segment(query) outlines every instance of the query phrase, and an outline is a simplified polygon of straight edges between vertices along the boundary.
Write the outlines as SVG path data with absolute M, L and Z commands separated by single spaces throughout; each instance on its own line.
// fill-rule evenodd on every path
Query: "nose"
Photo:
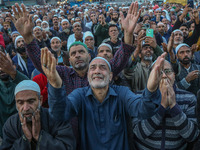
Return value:
M 167 78 L 167 76 L 165 72 L 164 71 L 160 72 L 162 73 L 162 78 Z
M 27 111 L 31 108 L 30 107 L 28 103 L 24 103 L 23 107 L 23 111 Z

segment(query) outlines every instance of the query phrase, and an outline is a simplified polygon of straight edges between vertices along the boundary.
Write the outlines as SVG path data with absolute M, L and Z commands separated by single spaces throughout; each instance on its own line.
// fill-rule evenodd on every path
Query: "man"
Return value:
M 83 41 L 87 46 L 88 48 L 88 50 L 91 56 L 91 58 L 92 60 L 95 56 L 96 58 L 97 53 L 97 49 L 94 44 L 95 44 L 94 36 L 93 35 L 90 31 L 86 31 L 84 34 Z
M 183 25 L 183 20 L 186 16 L 187 14 L 191 9 L 187 4 L 186 7 L 184 9 L 182 14 L 178 17 L 177 16 L 177 20 L 173 28 L 173 30 L 175 29 L 179 29 L 184 32 L 184 43 L 189 44 L 187 45 L 191 46 L 196 43 L 197 43 L 200 33 L 200 27 L 199 16 L 199 12 L 197 10 L 193 10 L 193 13 L 195 25 L 195 29 L 192 35 L 192 36 L 189 37 L 188 34 L 189 36 L 188 28 L 184 23 Z
M 17 53 L 16 54 L 12 59 L 14 63 L 16 66 L 17 70 L 23 73 L 24 74 L 30 79 L 31 77 L 32 71 L 36 68 L 33 65 L 32 61 L 30 59 L 27 55 L 24 42 L 24 38 L 22 36 L 18 36 L 15 40 L 15 48 Z
M 28 150 L 45 149 L 51 150 L 60 149 L 66 150 L 71 149 L 71 150 L 75 149 L 75 140 L 72 133 L 71 126 L 66 122 L 56 122 L 49 114 L 47 109 L 40 107 L 40 103 L 42 102 L 42 97 L 40 94 L 40 89 L 39 85 L 35 82 L 31 80 L 24 80 L 17 85 L 14 92 L 15 96 L 16 106 L 18 113 L 10 117 L 5 124 L 3 130 L 3 142 L 0 148 L 1 150 L 12 149 Z
M 183 36 L 183 32 L 180 30 L 178 29 L 173 31 L 174 36 L 173 41 L 173 48 L 175 51 L 175 49 L 178 45 L 183 43 L 184 37 Z
M 86 87 L 74 90 L 70 95 L 66 96 L 64 88 L 62 85 L 62 80 L 58 74 L 56 70 L 55 60 L 47 49 L 43 49 L 42 54 L 44 59 L 41 59 L 43 65 L 45 64 L 42 68 L 47 77 L 50 84 L 49 85 L 49 110 L 50 114 L 55 118 L 59 120 L 68 120 L 74 116 L 78 116 L 81 135 L 81 150 L 91 150 L 95 149 L 98 150 L 105 149 L 109 148 L 109 150 L 124 149 L 129 149 L 128 140 L 127 128 L 127 124 L 126 119 L 130 116 L 133 118 L 137 117 L 142 118 L 150 117 L 154 112 L 157 106 L 157 102 L 160 102 L 160 94 L 157 89 L 159 80 L 159 76 L 163 63 L 165 55 L 161 56 L 156 64 L 156 69 L 154 69 L 152 74 L 150 74 L 149 81 L 145 90 L 142 97 L 138 97 L 127 88 L 120 86 L 109 86 L 109 82 L 111 81 L 113 76 L 109 62 L 105 59 L 101 57 L 94 58 L 91 62 L 89 66 L 88 75 L 89 87 Z M 47 61 L 52 59 L 52 61 Z
M 4 124 L 9 117 L 17 112 L 16 110 L 14 94 L 14 90 L 17 84 L 23 80 L 28 80 L 28 78 L 24 75 L 18 71 L 16 71 L 16 70 L 10 59 L 8 54 L 6 54 L 4 49 L 1 45 L 0 48 L 0 100 L 1 98 L 0 105 L 0 110 L 1 108 L 0 115 L 0 140 L 2 137 L 2 129 Z M 1 141 L 0 144 L 1 146 Z
M 70 66 L 69 61 L 69 56 L 67 52 L 66 51 L 62 51 L 61 48 L 62 47 L 61 40 L 59 37 L 53 37 L 50 42 L 51 46 L 51 50 L 55 52 L 56 54 L 57 52 L 58 65 L 65 65 Z
M 98 54 L 97 55 L 98 57 L 102 57 L 106 59 L 108 61 L 110 61 L 113 57 L 112 51 L 112 47 L 108 44 L 106 43 L 102 43 L 98 48 L 97 50 Z
M 118 38 L 119 34 L 119 30 L 117 26 L 118 25 L 111 24 L 110 26 L 109 24 L 109 28 L 108 30 L 110 38 L 103 40 L 103 43 L 107 43 L 107 44 L 111 45 L 113 52 L 112 50 L 113 54 L 114 55 L 116 51 L 117 51 L 121 44 L 121 39 Z
M 80 41 L 83 42 L 83 38 L 84 34 L 82 31 L 82 28 L 80 23 L 79 22 L 75 22 L 72 27 L 73 27 L 73 30 L 71 31 L 75 32 L 68 37 L 67 45 L 67 49 L 69 52 L 69 48 L 72 43 L 76 41 Z
M 6 47 L 6 51 L 8 52 L 11 57 L 11 58 L 15 56 L 16 54 L 16 50 L 14 45 L 16 37 L 20 35 L 19 32 L 15 31 L 11 33 L 12 42 Z
M 57 15 L 54 15 L 52 19 L 53 23 L 53 25 L 50 29 L 54 30 L 54 32 L 55 30 L 58 34 L 60 29 L 61 31 L 61 26 L 59 26 L 58 17 Z
M 118 19 L 119 19 L 119 15 L 117 11 L 113 11 L 111 14 L 111 19 L 110 24 L 114 24 L 118 26 L 119 26 Z
M 49 23 L 47 21 L 43 21 L 41 24 L 41 29 L 42 27 L 43 32 L 45 32 L 50 39 L 55 36 L 58 36 L 58 32 L 53 30 L 49 28 Z
M 67 42 L 68 38 L 71 33 L 71 28 L 68 20 L 66 19 L 64 19 L 61 21 L 62 31 L 63 32 L 59 33 L 59 37 L 62 41 L 62 49 L 66 51 L 67 51 Z
M 170 36 L 171 32 L 165 32 L 166 25 L 164 23 L 160 22 L 157 24 L 158 31 L 161 35 L 163 39 L 163 42 L 166 43 L 167 43 Z
M 61 77 L 66 88 L 66 93 L 67 95 L 77 88 L 88 86 L 87 73 L 88 68 L 89 66 L 90 56 L 87 50 L 87 46 L 84 43 L 80 42 L 75 42 L 70 46 L 69 51 L 69 56 L 70 56 L 69 60 L 72 66 L 72 68 L 68 68 L 64 66 L 57 66 L 58 71 L 61 76 Z M 112 69 L 114 78 L 123 68 L 124 68 L 127 62 L 129 57 L 134 49 L 134 47 L 132 47 L 133 39 L 133 31 L 135 27 L 137 21 L 139 17 L 141 12 L 137 13 L 138 6 L 137 2 L 131 5 L 129 12 L 129 17 L 128 15 L 126 19 L 122 18 L 122 28 L 123 26 L 125 32 L 124 37 L 124 42 L 122 42 L 122 46 L 120 48 L 116 53 L 114 58 L 110 62 Z M 27 53 L 28 51 L 30 57 L 34 63 L 37 69 L 41 72 L 43 72 L 41 66 L 40 58 L 44 56 L 40 56 L 40 50 L 34 38 L 30 29 L 34 26 L 32 22 L 27 20 L 29 19 L 28 18 L 24 18 L 27 22 L 27 24 L 22 24 L 20 20 L 22 17 L 20 14 L 20 18 L 16 19 L 15 21 L 13 17 L 11 17 L 14 22 L 16 27 L 20 33 L 24 36 L 25 42 L 27 45 Z M 72 127 L 74 127 L 74 131 L 77 138 L 78 136 L 77 130 L 78 125 L 77 120 L 76 122 L 72 122 Z M 18 11 L 22 11 L 19 6 L 20 5 L 16 4 L 17 12 L 14 6 L 12 8 L 15 14 L 19 15 Z M 26 15 L 26 9 L 24 5 L 22 3 L 21 7 L 23 8 L 23 13 L 25 17 Z
M 48 37 L 47 35 L 46 37 L 46 33 L 41 30 L 43 29 L 39 26 L 35 26 L 33 29 L 33 34 L 36 39 L 37 42 L 40 48 L 49 47 L 50 47 L 50 41 Z
M 5 43 L 6 46 L 9 45 L 12 40 L 11 39 L 11 33 L 12 33 L 11 29 L 10 22 L 4 22 L 3 25 L 3 30 L 2 28 L 3 36 Z
M 166 149 L 170 150 L 174 149 L 185 150 L 187 146 L 187 142 L 192 142 L 196 140 L 199 134 L 199 131 L 197 125 L 197 120 L 195 116 L 195 112 L 196 98 L 192 93 L 180 89 L 176 87 L 175 82 L 175 74 L 169 62 L 165 60 L 164 67 L 162 73 L 162 79 L 160 80 L 159 87 L 162 97 L 160 105 L 156 114 L 150 118 L 143 120 L 139 120 L 139 122 L 136 118 L 133 122 L 133 132 L 135 133 L 136 139 L 132 142 L 136 142 L 136 149 L 143 149 L 147 150 L 158 149 Z
M 130 84 L 131 90 L 134 92 L 140 91 L 145 89 L 148 80 L 150 67 L 153 61 L 153 57 L 157 58 L 159 56 L 163 53 L 162 52 L 157 44 L 155 39 L 150 37 L 144 37 L 144 32 L 141 32 L 138 37 L 137 42 L 137 47 L 133 54 L 131 58 L 131 61 L 126 69 L 124 69 L 124 75 L 129 82 Z M 137 59 L 139 55 L 140 61 L 137 60 Z
M 108 29 L 109 27 L 107 22 L 106 24 L 105 17 L 103 14 L 100 14 L 98 18 L 98 24 L 94 27 L 95 29 L 94 34 L 96 37 L 97 38 L 96 43 L 97 41 L 96 46 L 99 46 L 102 42 L 103 40 L 109 37 L 108 33 Z
M 191 62 L 192 58 L 192 52 L 190 46 L 184 43 L 180 44 L 176 47 L 176 58 L 177 58 L 179 62 L 173 61 L 174 62 L 173 65 L 174 71 L 175 69 L 178 73 L 179 72 L 176 76 L 177 86 L 181 89 L 183 89 L 193 93 L 193 94 L 197 95 L 197 91 L 199 90 L 200 86 L 200 76 L 199 69 L 200 71 L 200 66 Z

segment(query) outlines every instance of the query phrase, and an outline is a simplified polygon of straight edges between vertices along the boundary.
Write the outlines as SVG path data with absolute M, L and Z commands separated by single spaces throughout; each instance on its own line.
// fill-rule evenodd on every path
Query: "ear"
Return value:
M 91 60 L 91 55 L 88 51 L 89 63 Z
M 43 102 L 43 97 L 44 96 L 40 95 L 40 106 L 42 106 Z
M 113 78 L 113 72 L 110 72 L 110 76 L 109 81 L 111 82 Z

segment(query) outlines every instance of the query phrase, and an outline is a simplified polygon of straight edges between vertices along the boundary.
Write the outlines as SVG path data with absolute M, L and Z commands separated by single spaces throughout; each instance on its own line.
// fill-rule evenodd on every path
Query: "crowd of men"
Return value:
M 193 7 L 174 3 L 158 4 L 149 2 L 139 4 L 135 2 L 129 5 L 88 3 L 71 6 L 67 3 L 59 5 L 29 6 L 16 4 L 9 8 L 0 10 L 0 117 L 0 150 L 40 150 L 122 150 L 200 150 L 200 4 L 196 3 Z

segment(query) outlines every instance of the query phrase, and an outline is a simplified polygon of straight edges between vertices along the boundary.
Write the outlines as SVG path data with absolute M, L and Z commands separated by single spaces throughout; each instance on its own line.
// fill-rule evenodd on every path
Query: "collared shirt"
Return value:
M 95 97 L 90 87 L 86 87 L 77 89 L 67 96 L 63 86 L 62 88 L 53 88 L 50 84 L 48 89 L 49 107 L 49 111 L 51 115 L 55 118 L 59 120 L 68 120 L 72 117 L 77 116 L 79 121 L 79 129 L 81 133 L 81 149 L 84 150 L 128 150 L 129 148 L 128 144 L 127 125 L 126 121 L 127 117 L 132 117 L 145 118 L 149 117 L 155 113 L 156 109 L 160 105 L 161 96 L 159 90 L 152 93 L 145 89 L 142 96 L 137 96 L 133 93 L 126 87 L 114 85 L 110 86 L 106 97 L 101 104 Z

